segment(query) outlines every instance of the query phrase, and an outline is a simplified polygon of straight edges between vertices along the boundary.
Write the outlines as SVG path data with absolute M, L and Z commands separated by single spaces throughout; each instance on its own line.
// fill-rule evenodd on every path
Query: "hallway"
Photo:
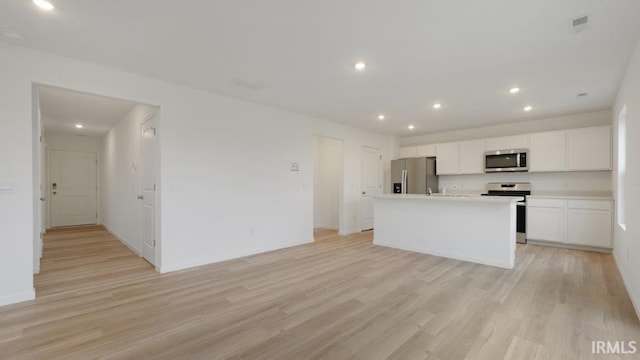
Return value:
M 122 243 L 116 239 L 101 226 L 82 226 L 49 230 L 45 236 L 43 254 L 40 273 L 34 276 L 34 283 L 37 298 L 72 291 L 76 291 L 93 287 L 125 282 L 129 279 L 138 281 L 144 276 L 157 276 L 153 266 L 138 256 Z

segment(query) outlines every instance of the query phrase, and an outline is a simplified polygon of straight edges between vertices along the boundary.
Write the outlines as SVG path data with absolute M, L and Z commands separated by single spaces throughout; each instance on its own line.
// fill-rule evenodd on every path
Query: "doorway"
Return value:
M 314 136 L 313 153 L 314 164 L 313 168 L 314 190 L 314 212 L 313 220 L 314 229 L 326 229 L 338 231 L 342 230 L 343 225 L 342 214 L 343 182 L 343 140 L 321 136 Z
M 373 195 L 377 195 L 382 193 L 382 157 L 380 149 L 363 146 L 361 160 L 362 164 L 361 169 L 361 215 L 362 219 L 361 226 L 361 231 L 370 230 L 374 228 L 374 202 Z
M 159 271 L 160 247 L 160 203 L 157 198 L 160 185 L 158 180 L 160 115 L 158 107 L 135 102 L 38 84 L 34 84 L 34 127 L 39 130 L 34 136 L 34 146 L 47 150 L 34 152 L 34 165 L 44 163 L 43 169 L 34 177 L 34 194 L 42 203 L 42 215 L 35 209 L 34 224 L 48 232 L 53 229 L 83 226 L 93 226 L 93 230 L 71 229 L 69 234 L 81 234 L 86 237 L 86 242 L 74 242 L 74 246 L 92 246 L 91 234 L 103 229 L 137 256 L 142 257 Z M 40 236 L 39 230 L 34 239 L 34 274 L 47 270 L 39 267 L 42 254 L 43 238 L 52 239 L 56 236 Z

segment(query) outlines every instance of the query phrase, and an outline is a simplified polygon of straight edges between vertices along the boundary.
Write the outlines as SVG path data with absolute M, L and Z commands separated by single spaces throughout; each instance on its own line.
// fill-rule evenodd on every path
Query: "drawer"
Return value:
M 581 209 L 602 210 L 612 210 L 612 202 L 608 200 L 568 200 L 568 207 L 571 209 Z
M 545 199 L 527 198 L 527 206 L 536 207 L 560 208 L 566 208 L 567 204 L 567 200 L 559 199 Z

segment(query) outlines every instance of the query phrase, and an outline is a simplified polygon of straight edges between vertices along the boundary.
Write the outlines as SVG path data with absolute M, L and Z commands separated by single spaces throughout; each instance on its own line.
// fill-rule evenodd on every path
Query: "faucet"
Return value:
M 428 195 L 432 195 L 433 193 L 432 194 L 432 189 L 430 187 L 426 190 L 428 190 Z
M 446 196 L 447 185 L 444 185 L 442 189 L 442 192 L 443 196 Z

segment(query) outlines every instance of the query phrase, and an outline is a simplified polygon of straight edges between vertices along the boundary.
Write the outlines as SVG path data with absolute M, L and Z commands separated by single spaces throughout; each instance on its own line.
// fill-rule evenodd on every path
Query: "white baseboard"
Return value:
M 324 225 L 320 224 L 322 225 L 314 225 L 314 229 L 324 229 L 333 230 L 337 230 L 339 229 L 338 226 L 334 225 Z
M 138 256 L 142 256 L 140 250 L 136 248 L 127 241 L 126 238 L 122 236 L 115 231 L 114 231 L 108 226 L 106 224 L 102 224 L 102 226 L 104 226 L 106 230 L 127 247 Z
M 633 291 L 634 289 L 629 286 L 630 283 L 625 275 L 625 273 L 621 267 L 617 256 L 614 250 L 613 255 L 614 261 L 622 278 L 625 287 L 630 298 L 638 319 L 640 320 L 640 294 L 637 298 Z
M 473 257 L 455 254 L 447 253 L 449 252 L 434 251 L 427 249 L 423 249 L 404 246 L 399 246 L 396 244 L 391 244 L 377 241 L 376 242 L 374 238 L 373 244 L 375 245 L 398 249 L 408 251 L 421 253 L 458 260 L 476 263 L 484 265 L 492 266 L 507 269 L 513 269 L 514 265 L 506 263 L 490 261 Z
M 346 230 L 344 231 L 340 231 L 339 230 L 338 235 L 342 236 L 346 236 L 359 233 L 362 231 L 356 230 Z
M 205 257 L 186 262 L 164 265 L 161 266 L 160 271 L 162 273 L 172 272 L 215 263 L 244 257 L 267 252 L 273 251 L 306 244 L 313 243 L 315 239 L 311 238 L 311 239 L 303 242 L 299 242 L 280 244 L 277 245 L 251 249 L 235 253 L 227 254 L 221 256 Z
M 608 253 L 608 254 L 612 253 L 612 249 L 595 247 L 583 245 L 567 244 L 547 241 L 537 240 L 531 240 L 527 239 L 527 244 L 553 247 L 585 251 L 590 251 L 604 253 Z
M 31 300 L 35 299 L 35 289 L 31 289 L 33 290 L 21 293 L 0 296 L 0 306 L 3 306 L 12 304 Z

